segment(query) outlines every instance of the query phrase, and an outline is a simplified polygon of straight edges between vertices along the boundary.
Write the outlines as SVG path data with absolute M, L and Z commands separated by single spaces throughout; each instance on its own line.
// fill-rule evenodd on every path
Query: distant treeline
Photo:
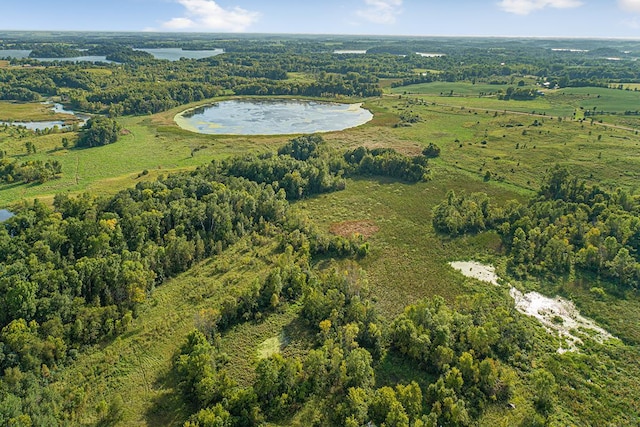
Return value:
M 141 41 L 127 44 L 112 40 L 89 43 L 42 43 L 12 46 L 33 48 L 32 55 L 55 58 L 82 55 L 102 55 L 118 64 L 77 64 L 54 61 L 37 70 L 19 65 L 42 65 L 32 58 L 11 60 L 14 67 L 0 69 L 0 99 L 28 101 L 44 96 L 58 95 L 68 99 L 73 108 L 115 116 L 153 113 L 224 94 L 255 95 L 289 95 L 323 97 L 347 96 L 366 97 L 381 95 L 380 79 L 391 79 L 392 87 L 435 81 L 516 81 L 526 76 L 534 76 L 554 87 L 608 86 L 612 84 L 639 81 L 634 61 L 610 61 L 599 54 L 563 54 L 539 48 L 524 49 L 507 43 L 497 56 L 487 49 L 473 47 L 478 41 L 464 47 L 453 41 L 441 41 L 443 56 L 423 57 L 415 52 L 434 50 L 416 41 L 343 42 L 343 47 L 367 49 L 364 55 L 337 55 L 326 45 L 316 40 L 294 39 L 260 41 L 240 39 L 232 40 L 178 42 L 169 40 Z M 156 59 L 149 53 L 134 49 L 132 45 L 149 47 L 224 48 L 225 54 L 198 60 L 165 61 Z M 509 99 L 531 99 L 537 93 L 516 87 Z M 105 68 L 105 73 L 88 72 L 88 68 Z M 302 78 L 291 78 L 293 73 L 301 74 Z M 619 56 L 627 55 L 618 51 Z

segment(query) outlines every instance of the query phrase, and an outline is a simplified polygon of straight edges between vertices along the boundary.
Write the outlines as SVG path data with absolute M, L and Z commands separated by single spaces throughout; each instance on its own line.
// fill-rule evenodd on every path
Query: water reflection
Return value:
M 175 121 L 181 128 L 195 132 L 206 134 L 267 135 L 292 134 L 338 131 L 361 125 L 371 120 L 373 116 L 371 112 L 365 109 L 361 108 L 360 104 L 346 104 L 300 100 L 284 100 L 271 99 L 267 100 L 231 100 L 198 107 L 179 114 L 175 117 Z

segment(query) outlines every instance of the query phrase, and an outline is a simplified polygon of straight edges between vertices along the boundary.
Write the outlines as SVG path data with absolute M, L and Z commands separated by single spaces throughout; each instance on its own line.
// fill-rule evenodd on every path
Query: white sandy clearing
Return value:
M 473 261 L 458 261 L 449 263 L 453 268 L 461 272 L 464 276 L 474 278 L 483 281 L 491 283 L 495 285 L 499 285 L 498 281 L 498 277 L 493 266 L 483 264 Z
M 517 310 L 527 315 L 537 318 L 549 331 L 557 333 L 567 341 L 568 348 L 558 348 L 559 353 L 576 350 L 576 345 L 583 343 L 579 336 L 580 332 L 591 337 L 601 343 L 615 337 L 591 320 L 581 315 L 572 301 L 560 297 L 552 298 L 547 297 L 537 292 L 531 292 L 524 294 L 512 286 L 509 293 L 514 299 Z
M 567 342 L 567 348 L 560 347 L 557 352 L 562 353 L 569 351 L 577 351 L 577 344 L 583 344 L 581 337 L 587 335 L 601 343 L 607 340 L 616 338 L 593 321 L 581 315 L 573 302 L 561 297 L 549 298 L 537 292 L 531 292 L 524 294 L 512 286 L 509 293 L 514 300 L 516 309 L 522 313 L 537 318 L 551 334 L 557 334 Z M 472 261 L 465 262 L 451 262 L 450 265 L 467 277 L 470 277 L 499 286 L 498 277 L 493 266 L 487 265 Z

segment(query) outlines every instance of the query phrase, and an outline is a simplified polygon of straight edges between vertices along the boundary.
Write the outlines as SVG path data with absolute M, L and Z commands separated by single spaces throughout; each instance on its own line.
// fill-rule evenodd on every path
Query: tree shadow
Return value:
M 396 384 L 407 384 L 415 380 L 424 391 L 428 385 L 436 380 L 437 376 L 431 374 L 419 368 L 415 362 L 408 360 L 400 354 L 390 349 L 374 366 L 374 369 L 377 387 L 388 386 L 393 386 Z M 419 372 L 419 376 L 415 374 Z
M 182 426 L 189 416 L 194 413 L 197 409 L 195 402 L 189 402 L 185 400 L 178 386 L 178 378 L 173 370 L 169 370 L 156 378 L 152 385 L 153 389 L 157 391 L 157 395 L 151 399 L 151 405 L 146 411 L 144 415 L 147 425 L 156 426 Z

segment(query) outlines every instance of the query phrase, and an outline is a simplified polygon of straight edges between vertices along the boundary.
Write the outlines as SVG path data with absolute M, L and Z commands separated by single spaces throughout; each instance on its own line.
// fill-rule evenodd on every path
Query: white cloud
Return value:
M 402 8 L 403 0 L 364 0 L 366 7 L 365 9 L 361 9 L 357 11 L 357 15 L 362 18 L 373 23 L 380 24 L 394 24 L 398 15 L 402 12 Z
M 217 31 L 241 32 L 247 29 L 258 20 L 260 16 L 258 12 L 249 11 L 239 7 L 235 7 L 226 9 L 220 6 L 214 0 L 177 0 L 178 3 L 185 7 L 185 16 L 179 17 L 175 17 L 163 23 L 162 27 L 169 30 Z
M 500 8 L 507 12 L 520 15 L 527 15 L 531 12 L 544 9 L 548 7 L 560 9 L 575 8 L 580 6 L 584 3 L 578 0 L 502 0 L 497 4 Z M 636 0 L 620 0 L 623 1 L 629 1 L 637 3 L 639 2 Z
M 640 13 L 640 0 L 618 0 L 618 3 L 621 8 L 626 11 Z

